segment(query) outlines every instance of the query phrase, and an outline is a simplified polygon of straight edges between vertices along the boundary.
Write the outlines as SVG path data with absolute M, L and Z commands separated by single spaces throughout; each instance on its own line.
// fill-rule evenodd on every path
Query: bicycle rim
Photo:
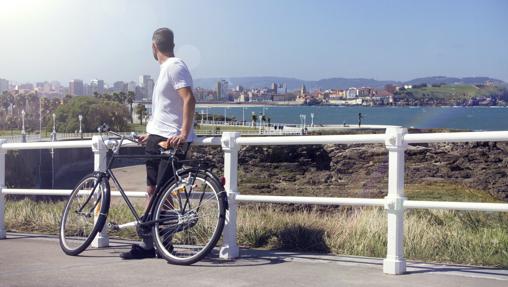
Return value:
M 83 179 L 72 192 L 67 203 L 63 213 L 60 228 L 60 244 L 64 252 L 69 255 L 77 255 L 87 248 L 91 244 L 97 233 L 101 230 L 105 223 L 107 211 L 109 207 L 109 200 L 108 185 L 106 181 L 97 183 L 98 178 L 93 176 L 88 176 Z
M 203 174 L 199 174 L 196 178 L 191 191 L 190 196 L 186 196 L 184 190 L 186 183 L 172 183 L 169 188 L 165 190 L 158 202 L 155 212 L 155 220 L 165 220 L 164 222 L 156 223 L 153 228 L 154 241 L 160 255 L 170 262 L 176 264 L 181 264 L 185 265 L 195 263 L 208 254 L 208 253 L 215 245 L 219 239 L 224 225 L 225 210 L 224 197 L 225 193 L 215 181 Z

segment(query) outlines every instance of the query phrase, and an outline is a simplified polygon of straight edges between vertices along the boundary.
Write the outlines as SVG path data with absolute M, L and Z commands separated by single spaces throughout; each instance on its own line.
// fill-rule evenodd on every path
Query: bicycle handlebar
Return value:
M 108 133 L 116 136 L 120 138 L 120 143 L 116 142 L 112 143 L 111 147 L 103 140 L 103 141 L 108 148 L 113 150 L 116 154 L 117 153 L 121 146 L 124 139 L 128 140 L 136 144 L 141 145 L 139 141 L 140 137 L 134 132 L 133 133 L 132 131 L 130 136 L 122 135 L 116 132 L 110 130 L 110 127 L 105 123 L 101 124 L 97 129 L 99 133 Z M 160 147 L 161 156 L 162 155 L 174 156 L 178 150 L 180 148 L 178 147 L 172 147 L 168 149 L 163 149 L 165 148 Z

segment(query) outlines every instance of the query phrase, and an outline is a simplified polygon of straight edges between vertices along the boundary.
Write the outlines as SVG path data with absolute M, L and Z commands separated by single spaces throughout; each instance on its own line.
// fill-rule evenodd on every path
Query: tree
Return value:
M 255 127 L 256 125 L 257 118 L 258 118 L 256 113 L 254 112 L 252 112 L 252 117 L 251 115 L 252 122 L 252 126 Z
M 38 106 L 39 97 L 37 96 L 37 92 L 32 92 L 27 95 L 27 99 L 28 103 L 27 110 L 26 112 L 30 113 L 35 114 L 38 108 L 37 106 Z
M 264 126 L 266 122 L 266 115 L 264 114 L 262 114 L 261 117 L 262 126 Z
M 50 103 L 50 107 L 51 111 L 55 111 L 62 103 L 62 101 L 58 98 L 54 98 L 52 99 L 51 99 Z
M 6 113 L 6 115 L 11 104 L 9 97 L 9 93 L 6 91 L 4 91 L 0 97 L 0 105 L 5 111 Z
M 71 98 L 72 100 L 72 95 L 68 94 L 66 94 L 63 99 L 63 103 L 65 104 L 70 101 Z
M 123 92 L 120 92 L 119 95 L 119 103 L 124 104 L 125 104 L 127 99 L 127 95 Z
M 26 96 L 23 94 L 18 94 L 14 99 L 15 106 L 16 108 L 16 112 L 19 117 L 21 117 L 21 111 L 26 109 Z
M 8 115 L 6 118 L 7 128 L 11 131 L 11 135 L 13 135 L 13 130 L 16 126 L 16 120 L 14 116 L 12 115 Z
M 133 91 L 129 91 L 127 95 L 127 104 L 128 102 L 130 109 L 129 107 L 130 120 L 131 124 L 133 123 L 133 119 L 132 115 L 133 111 L 133 104 L 135 97 L 135 93 Z
M 79 129 L 79 122 L 78 115 L 83 115 L 82 128 L 84 132 L 94 132 L 98 126 L 104 123 L 107 124 L 117 131 L 126 131 L 128 128 L 128 112 L 127 107 L 116 102 L 99 99 L 92 96 L 83 96 L 81 97 L 74 97 L 67 103 L 59 106 L 55 112 L 56 115 L 57 129 L 64 132 L 72 132 Z
M 140 104 L 136 106 L 136 113 L 138 116 L 139 121 L 140 119 L 140 123 L 142 126 L 143 122 L 143 119 L 146 114 L 147 110 L 145 105 L 141 104 Z

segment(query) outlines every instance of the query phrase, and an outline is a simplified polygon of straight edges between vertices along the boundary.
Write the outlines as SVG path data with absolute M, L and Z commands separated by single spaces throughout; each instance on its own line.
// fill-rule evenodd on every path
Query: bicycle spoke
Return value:
M 197 174 L 192 174 L 193 178 L 189 178 L 187 184 L 192 184 L 192 188 L 183 191 L 181 184 L 176 184 L 168 188 L 161 199 L 156 212 L 156 219 L 167 219 L 165 213 L 172 209 L 177 212 L 179 217 L 177 222 L 171 218 L 167 221 L 156 224 L 155 242 L 162 249 L 158 251 L 168 260 L 175 260 L 175 262 L 181 262 L 178 260 L 197 260 L 207 252 L 215 243 L 220 235 L 220 231 L 216 231 L 222 219 L 219 210 L 222 190 L 217 190 L 211 185 L 206 176 L 197 176 Z M 180 198 L 184 206 L 172 206 L 170 197 Z
M 60 228 L 60 237 L 59 235 L 60 244 L 65 253 L 72 255 L 76 255 L 83 251 L 91 242 L 100 228 L 95 228 L 100 224 L 104 224 L 105 218 L 102 209 L 105 198 L 103 185 L 97 177 L 91 175 L 80 182 L 77 187 L 73 189 L 63 213 Z M 109 200 L 106 206 L 109 207 Z

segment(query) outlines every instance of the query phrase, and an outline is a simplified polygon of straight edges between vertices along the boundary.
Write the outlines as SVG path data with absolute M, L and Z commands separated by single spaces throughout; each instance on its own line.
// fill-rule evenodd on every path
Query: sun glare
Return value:
M 18 17 L 22 15 L 31 14 L 32 12 L 36 12 L 42 7 L 46 7 L 50 5 L 50 3 L 55 2 L 51 0 L 43 1 L 45 0 L 0 0 L 0 16 L 3 18 L 12 18 Z

